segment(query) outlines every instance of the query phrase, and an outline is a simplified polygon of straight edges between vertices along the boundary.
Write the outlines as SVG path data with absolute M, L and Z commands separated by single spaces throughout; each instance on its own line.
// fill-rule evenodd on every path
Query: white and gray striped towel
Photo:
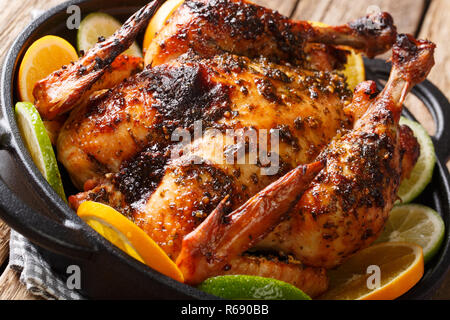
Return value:
M 20 280 L 32 294 L 39 296 L 45 299 L 54 300 L 80 300 L 84 299 L 80 294 L 67 288 L 66 284 L 53 273 L 49 264 L 42 256 L 34 245 L 24 237 L 11 229 L 10 242 L 10 267 L 14 270 L 20 273 Z

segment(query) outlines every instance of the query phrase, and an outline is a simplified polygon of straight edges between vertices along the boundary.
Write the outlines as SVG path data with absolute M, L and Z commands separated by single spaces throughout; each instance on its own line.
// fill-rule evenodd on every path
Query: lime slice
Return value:
M 417 138 L 420 145 L 420 156 L 417 163 L 414 168 L 409 179 L 403 181 L 400 186 L 398 193 L 398 197 L 402 200 L 402 203 L 408 203 L 412 201 L 423 192 L 423 191 L 430 182 L 432 178 L 434 169 L 436 162 L 436 157 L 433 143 L 430 137 L 424 128 L 418 123 L 402 117 L 399 124 L 406 125 L 412 129 L 416 138 Z
M 300 290 L 290 284 L 274 279 L 254 276 L 234 275 L 229 276 L 222 276 L 211 278 L 202 283 L 199 287 L 200 290 L 227 300 L 311 300 L 311 298 Z
M 402 205 L 394 207 L 386 224 L 385 229 L 379 239 L 377 239 L 376 243 L 387 242 L 406 242 L 419 244 L 423 249 L 425 263 L 431 260 L 438 251 L 443 241 L 445 230 L 445 225 L 440 215 L 432 209 L 422 205 L 412 204 Z
M 85 17 L 82 21 L 79 28 L 77 36 L 77 45 L 79 51 L 86 51 L 90 49 L 98 42 L 100 37 L 108 38 L 116 32 L 123 25 L 113 17 L 105 13 L 98 13 L 92 13 Z M 132 56 L 142 57 L 142 51 L 139 47 L 135 41 L 132 46 L 126 51 L 123 53 Z
M 25 102 L 20 102 L 16 104 L 15 111 L 18 125 L 27 148 L 28 149 L 33 160 L 39 170 L 60 197 L 66 201 L 66 198 L 60 174 L 55 155 L 51 142 L 46 130 L 43 122 L 38 112 L 32 103 Z

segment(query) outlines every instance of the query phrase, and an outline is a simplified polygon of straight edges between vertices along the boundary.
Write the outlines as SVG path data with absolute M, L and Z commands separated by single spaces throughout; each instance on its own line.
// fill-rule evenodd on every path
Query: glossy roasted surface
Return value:
M 337 27 L 314 27 L 306 21 L 294 21 L 271 10 L 240 0 L 188 0 L 183 4 L 166 24 L 164 28 L 157 36 L 148 50 L 151 57 L 152 65 L 158 65 L 166 62 L 191 49 L 204 56 L 211 56 L 224 51 L 252 58 L 262 56 L 274 61 L 285 61 L 298 65 L 309 66 L 308 56 L 315 56 L 309 52 L 310 43 L 335 44 L 348 45 L 366 52 L 370 57 L 388 50 L 395 41 L 396 30 L 391 16 L 387 12 L 360 19 L 348 24 Z M 334 55 L 330 65 L 336 69 L 343 65 Z M 333 48 L 326 48 L 330 51 L 334 52 Z
M 58 157 L 68 170 L 76 184 L 81 188 L 87 180 L 100 177 L 106 173 L 117 173 L 125 159 L 131 164 L 142 150 L 157 143 L 160 149 L 172 144 L 172 134 L 179 127 L 193 132 L 194 121 L 201 120 L 203 128 L 214 127 L 223 132 L 227 129 L 280 129 L 281 139 L 280 154 L 285 170 L 302 163 L 311 162 L 338 131 L 350 123 L 342 110 L 352 96 L 340 74 L 306 70 L 271 63 L 263 59 L 252 59 L 226 54 L 219 55 L 211 59 L 201 59 L 187 54 L 167 64 L 146 70 L 80 107 L 72 113 L 61 132 L 58 142 Z

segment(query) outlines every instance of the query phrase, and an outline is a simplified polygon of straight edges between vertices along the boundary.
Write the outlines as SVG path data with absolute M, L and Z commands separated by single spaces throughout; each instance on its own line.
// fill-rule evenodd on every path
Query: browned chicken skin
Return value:
M 269 247 L 290 253 L 307 265 L 312 266 L 331 268 L 338 266 L 349 256 L 371 244 L 381 232 L 397 197 L 397 192 L 402 174 L 401 154 L 400 149 L 402 145 L 399 141 L 399 120 L 404 100 L 410 89 L 416 84 L 424 80 L 434 64 L 433 54 L 435 46 L 431 42 L 418 41 L 407 35 L 400 35 L 393 50 L 393 69 L 389 80 L 384 90 L 375 100 L 361 119 L 356 121 L 354 129 L 341 138 L 334 140 L 319 158 L 327 160 L 327 166 L 316 178 L 296 206 L 289 214 L 289 218 L 282 223 L 261 243 L 256 247 L 263 248 Z M 404 146 L 410 143 L 405 141 Z
M 171 62 L 145 71 L 123 83 L 93 102 L 85 104 L 72 113 L 61 133 L 58 142 L 58 157 L 71 174 L 76 185 L 81 188 L 88 179 L 99 178 L 106 173 L 118 173 L 124 160 L 131 159 L 146 146 L 157 143 L 163 145 L 172 144 L 171 137 L 174 130 L 179 127 L 191 130 L 195 121 L 202 120 L 204 128 L 213 126 L 221 130 L 246 128 L 263 129 L 281 129 L 283 143 L 280 147 L 281 159 L 289 169 L 301 163 L 311 162 L 336 133 L 349 122 L 342 109 L 351 100 L 351 93 L 345 86 L 344 78 L 335 72 L 325 73 L 274 64 L 263 59 L 251 60 L 245 57 L 223 54 L 210 59 L 203 59 L 187 54 Z
M 251 254 L 246 254 L 230 261 L 228 266 L 214 275 L 254 275 L 264 277 L 277 279 L 291 284 L 299 288 L 304 292 L 311 297 L 316 297 L 325 292 L 328 288 L 329 281 L 326 273 L 326 269 L 322 268 L 317 268 L 305 267 L 300 261 L 296 260 L 289 256 L 279 257 L 264 253 L 263 255 Z
M 148 50 L 153 66 L 161 64 L 173 59 L 191 49 L 203 56 L 213 56 L 220 52 L 228 52 L 252 58 L 262 56 L 266 57 L 273 61 L 285 61 L 298 65 L 307 65 L 305 47 L 309 43 L 319 43 L 337 45 L 347 45 L 365 52 L 371 57 L 389 50 L 395 40 L 396 30 L 393 24 L 392 17 L 386 13 L 365 17 L 347 25 L 336 27 L 316 27 L 305 21 L 293 21 L 271 10 L 240 0 L 198 0 L 194 1 L 186 1 L 175 13 L 163 29 L 157 36 Z
M 86 191 L 70 198 L 71 205 L 76 210 L 82 201 L 93 200 L 111 205 L 127 216 L 151 236 L 182 269 L 188 283 L 195 284 L 211 276 L 226 274 L 247 274 L 273 277 L 293 284 L 312 296 L 317 296 L 326 290 L 328 283 L 325 269 L 338 265 L 350 255 L 370 244 L 381 230 L 395 199 L 400 178 L 408 176 L 418 158 L 418 144 L 408 127 L 398 127 L 398 118 L 406 90 L 424 78 L 432 65 L 432 44 L 400 36 L 394 51 L 394 71 L 386 88 L 379 96 L 374 82 L 363 82 L 352 94 L 338 70 L 345 64 L 347 51 L 335 46 L 346 44 L 371 56 L 388 50 L 396 40 L 396 30 L 388 13 L 370 16 L 340 27 L 313 27 L 309 23 L 292 21 L 270 10 L 239 0 L 186 0 L 157 36 L 149 49 L 152 62 L 144 71 L 107 90 L 88 96 L 88 87 L 97 80 L 77 82 L 72 74 L 82 68 L 99 53 L 105 61 L 126 49 L 120 44 L 114 45 L 114 36 L 106 41 L 111 47 L 97 46 L 60 78 L 52 76 L 36 85 L 35 96 L 41 97 L 40 110 L 50 118 L 75 107 L 59 135 L 57 146 L 59 159 L 69 172 L 75 185 Z M 247 142 L 238 139 L 252 130 L 279 130 L 279 170 L 273 175 L 262 175 L 265 163 L 227 163 L 228 156 L 240 161 L 238 150 L 244 148 L 244 159 L 249 158 Z M 195 139 L 179 151 L 171 137 L 179 127 L 193 133 L 195 122 L 201 120 L 204 128 L 216 129 Z M 127 26 L 118 32 L 129 44 L 145 23 L 130 19 Z M 307 170 L 308 179 L 302 180 L 300 166 L 318 161 L 324 165 L 324 169 Z M 244 130 L 237 135 L 238 143 L 222 144 L 227 129 Z M 48 98 L 60 83 L 68 85 L 58 95 L 58 102 Z M 154 9 L 151 4 L 142 10 L 147 20 Z M 257 146 L 269 155 L 269 146 Z M 288 185 L 293 181 L 303 181 L 303 185 Z M 180 158 L 170 159 L 175 149 Z M 221 227 L 220 218 L 231 223 Z
M 182 250 L 177 259 L 178 266 L 185 276 L 187 283 L 200 283 L 206 279 L 205 275 L 218 274 L 229 263 L 244 252 L 252 248 L 269 234 L 282 220 L 286 212 L 290 210 L 315 177 L 324 167 L 324 163 L 315 163 L 309 166 L 303 165 L 295 169 L 253 197 L 238 209 L 231 213 L 228 212 L 230 206 L 227 196 L 222 202 L 194 232 L 184 237 Z
M 241 207 L 229 214 L 220 206 L 195 230 L 184 238 L 182 250 L 177 262 L 188 283 L 197 284 L 214 275 L 238 255 L 251 248 L 289 253 L 306 265 L 330 269 L 340 265 L 349 256 L 373 243 L 381 232 L 397 197 L 397 191 L 403 174 L 412 168 L 418 157 L 417 142 L 413 140 L 410 130 L 398 125 L 403 103 L 407 92 L 417 83 L 423 81 L 433 65 L 434 44 L 424 41 L 418 41 L 406 35 L 400 35 L 394 48 L 393 71 L 385 89 L 374 99 L 370 99 L 371 90 L 365 90 L 363 94 L 369 94 L 364 114 L 356 112 L 355 127 L 347 133 L 331 142 L 318 159 L 326 163 L 325 168 L 311 181 L 297 182 L 297 190 L 282 185 L 292 183 L 292 177 L 299 169 L 293 171 L 255 196 Z M 286 197 L 292 201 L 301 197 L 292 210 L 285 196 L 290 192 L 294 192 Z M 257 243 L 265 233 L 259 231 L 262 226 L 266 226 L 265 232 L 271 232 L 261 243 Z M 373 83 L 365 83 L 358 88 L 373 89 Z M 272 232 L 271 227 L 286 214 L 285 218 Z M 354 104 L 363 102 L 360 94 L 356 94 Z M 308 190 L 301 189 L 305 182 L 310 186 Z

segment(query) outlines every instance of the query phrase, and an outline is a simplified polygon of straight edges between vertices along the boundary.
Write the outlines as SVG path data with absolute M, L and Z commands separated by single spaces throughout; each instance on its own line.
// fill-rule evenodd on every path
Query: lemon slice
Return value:
M 311 300 L 311 298 L 300 290 L 290 284 L 274 279 L 254 276 L 238 275 L 232 275 L 228 276 L 221 276 L 208 279 L 199 286 L 199 289 L 210 294 L 229 300 Z
M 61 198 L 67 201 L 64 190 L 55 154 L 50 140 L 43 122 L 36 108 L 30 103 L 20 102 L 16 104 L 15 112 L 18 125 L 20 131 L 26 146 L 36 166 L 48 182 Z
M 432 209 L 422 205 L 412 204 L 407 205 L 402 205 L 395 207 L 391 212 L 384 231 L 377 241 L 377 243 L 388 242 L 408 242 L 420 245 L 423 249 L 425 263 L 431 260 L 438 251 L 442 244 L 445 233 L 445 225 L 440 215 Z
M 88 201 L 81 204 L 77 212 L 80 218 L 101 235 L 117 247 L 132 257 L 161 273 L 180 282 L 184 282 L 183 275 L 176 265 L 158 245 L 140 228 L 111 207 L 95 202 Z
M 423 191 L 431 181 L 436 163 L 436 158 L 434 146 L 432 140 L 424 128 L 417 122 L 402 117 L 399 124 L 406 125 L 411 128 L 420 145 L 420 156 L 411 174 L 409 179 L 403 180 L 399 188 L 398 196 L 402 201 L 402 203 L 408 203 L 412 201 L 423 192 Z
M 330 283 L 329 290 L 319 299 L 332 300 L 392 300 L 397 298 L 409 291 L 422 277 L 424 272 L 424 261 L 422 248 L 416 244 L 408 243 L 392 242 L 394 243 L 383 243 L 365 249 L 357 253 L 341 266 L 335 270 L 329 271 Z
M 69 64 L 74 61 L 78 60 L 78 55 L 74 47 L 67 41 L 59 37 L 50 35 L 39 39 L 31 45 L 25 54 L 19 69 L 18 80 L 18 90 L 20 98 L 22 101 L 34 103 L 33 91 L 35 84 L 63 66 Z
M 96 12 L 90 14 L 83 19 L 80 25 L 77 36 L 77 45 L 79 51 L 87 51 L 93 47 L 98 42 L 100 37 L 108 38 L 113 35 L 116 31 L 122 27 L 121 23 L 113 17 L 105 13 Z M 142 57 L 142 52 L 135 41 L 130 48 L 123 53 L 131 56 Z

